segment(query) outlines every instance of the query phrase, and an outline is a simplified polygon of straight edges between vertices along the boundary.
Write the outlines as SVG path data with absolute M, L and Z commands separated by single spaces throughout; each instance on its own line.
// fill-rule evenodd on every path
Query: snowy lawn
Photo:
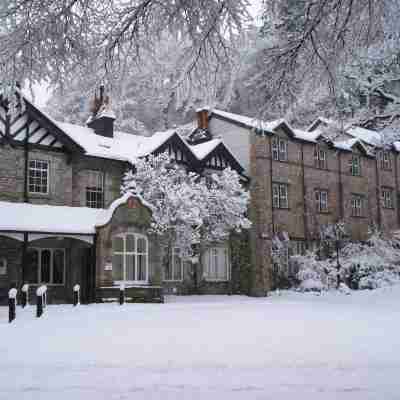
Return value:
M 320 296 L 285 292 L 262 300 L 238 296 L 211 296 L 169 297 L 166 304 L 137 304 L 120 306 L 116 304 L 82 306 L 75 309 L 71 306 L 49 306 L 41 319 L 34 318 L 34 308 L 23 310 L 18 306 L 16 322 L 7 324 L 7 308 L 0 306 L 0 399 L 78 400 L 151 399 L 307 399 L 400 399 L 400 286 L 390 288 L 360 292 L 348 296 L 331 293 Z

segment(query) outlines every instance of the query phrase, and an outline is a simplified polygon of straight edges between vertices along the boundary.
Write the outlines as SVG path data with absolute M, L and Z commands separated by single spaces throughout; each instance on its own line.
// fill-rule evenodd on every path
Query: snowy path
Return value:
M 360 292 L 347 296 L 332 294 L 321 296 L 288 293 L 263 299 L 254 299 L 236 296 L 217 296 L 169 298 L 168 305 L 142 304 L 120 306 L 116 304 L 83 306 L 74 310 L 71 306 L 50 306 L 42 320 L 34 319 L 34 308 L 26 310 L 17 309 L 17 320 L 12 325 L 7 325 L 7 309 L 0 306 L 0 399 L 38 400 L 191 399 L 342 399 L 400 399 L 400 286 L 392 288 L 370 292 Z

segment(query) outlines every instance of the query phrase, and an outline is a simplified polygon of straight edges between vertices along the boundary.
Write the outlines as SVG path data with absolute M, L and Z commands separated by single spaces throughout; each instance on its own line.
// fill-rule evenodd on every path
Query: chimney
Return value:
M 87 122 L 87 126 L 93 129 L 95 133 L 101 136 L 113 138 L 114 134 L 114 122 L 116 118 L 111 106 L 109 97 L 104 95 L 105 91 L 103 84 L 99 89 L 99 98 L 96 93 L 92 103 L 91 110 L 92 114 L 89 118 Z
M 202 108 L 204 109 L 199 109 L 195 112 L 197 113 L 198 129 L 208 130 L 208 108 Z

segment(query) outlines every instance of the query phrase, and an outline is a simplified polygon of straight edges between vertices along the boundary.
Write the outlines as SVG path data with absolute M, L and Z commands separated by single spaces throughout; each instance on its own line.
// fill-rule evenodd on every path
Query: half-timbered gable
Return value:
M 119 289 L 118 282 L 123 281 L 129 288 L 131 297 L 146 298 L 162 301 L 160 285 L 186 293 L 190 275 L 179 256 L 179 250 L 174 250 L 171 261 L 174 271 L 164 271 L 161 247 L 156 238 L 148 233 L 150 225 L 150 210 L 140 199 L 129 196 L 119 197 L 123 174 L 133 166 L 138 158 L 166 152 L 177 162 L 189 170 L 201 173 L 206 170 L 218 171 L 229 166 L 241 174 L 244 169 L 220 139 L 191 145 L 176 129 L 156 133 L 149 137 L 114 131 L 115 115 L 102 89 L 86 126 L 56 121 L 25 98 L 23 111 L 15 114 L 7 113 L 6 106 L 0 106 L 0 262 L 8 266 L 0 277 L 0 301 L 10 284 L 30 283 L 32 290 L 43 282 L 49 285 L 49 302 L 71 301 L 73 285 L 81 284 L 83 301 L 101 300 L 108 296 L 114 297 Z M 223 268 L 223 280 L 210 275 L 206 289 L 211 293 L 221 292 L 225 293 L 229 290 L 230 264 L 227 247 L 216 248 L 209 271 Z

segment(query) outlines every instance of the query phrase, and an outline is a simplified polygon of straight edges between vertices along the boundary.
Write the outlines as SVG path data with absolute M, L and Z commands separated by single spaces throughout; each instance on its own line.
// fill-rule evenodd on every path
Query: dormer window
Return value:
M 280 161 L 287 161 L 288 159 L 288 145 L 287 140 L 278 137 L 274 137 L 272 140 L 272 156 L 273 160 Z
M 326 169 L 327 165 L 326 164 L 326 151 L 321 149 L 317 146 L 314 151 L 314 163 L 316 168 L 322 169 Z
M 361 170 L 360 161 L 360 157 L 357 155 L 353 155 L 350 161 L 350 171 L 351 175 L 356 176 L 361 176 Z

